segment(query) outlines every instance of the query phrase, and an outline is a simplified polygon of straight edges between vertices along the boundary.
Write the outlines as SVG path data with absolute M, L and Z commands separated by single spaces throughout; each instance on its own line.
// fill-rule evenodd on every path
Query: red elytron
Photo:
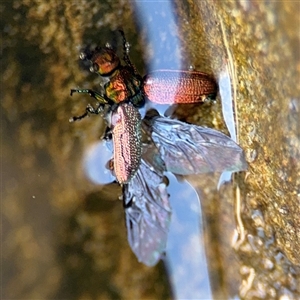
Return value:
M 114 169 L 115 175 L 119 183 L 123 184 L 129 182 L 132 177 L 137 171 L 140 165 L 142 145 L 141 138 L 141 116 L 138 110 L 137 110 L 130 104 L 125 103 L 118 106 L 116 111 L 112 113 L 111 121 L 112 129 L 112 134 L 114 149 Z M 129 145 L 134 145 L 133 147 Z
M 217 85 L 213 77 L 205 73 L 197 71 L 162 70 L 158 70 L 150 73 L 145 76 L 143 82 L 143 89 L 145 94 L 150 101 L 160 104 L 178 104 L 202 102 L 209 97 L 215 98 L 217 90 Z

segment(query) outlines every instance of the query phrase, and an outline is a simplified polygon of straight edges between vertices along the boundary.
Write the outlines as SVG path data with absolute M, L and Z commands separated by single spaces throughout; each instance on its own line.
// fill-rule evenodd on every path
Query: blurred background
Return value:
M 162 1 L 57 1 L 12 0 L 1 3 L 1 214 L 2 236 L 1 243 L 2 299 L 202 299 L 219 298 L 252 299 L 300 299 L 300 97 L 299 88 L 300 60 L 299 55 L 300 3 L 289 1 L 208 1 L 204 0 Z M 88 175 L 92 151 L 99 142 L 104 130 L 104 121 L 96 115 L 77 123 L 69 123 L 69 117 L 83 113 L 91 98 L 77 94 L 70 98 L 70 89 L 79 87 L 99 90 L 101 81 L 79 58 L 79 52 L 89 46 L 119 43 L 115 31 L 122 27 L 131 46 L 130 58 L 142 75 L 153 69 L 193 69 L 213 74 L 219 83 L 220 91 L 216 102 L 197 105 L 177 106 L 174 114 L 181 120 L 219 130 L 232 135 L 245 151 L 249 166 L 248 171 L 231 176 L 225 173 L 220 181 L 220 174 L 207 174 L 186 178 L 191 185 L 181 179 L 170 176 L 169 192 L 173 213 L 166 258 L 153 268 L 146 267 L 138 262 L 128 245 L 121 197 L 121 188 L 115 183 L 100 185 Z M 91 162 L 101 172 L 105 169 L 97 158 Z

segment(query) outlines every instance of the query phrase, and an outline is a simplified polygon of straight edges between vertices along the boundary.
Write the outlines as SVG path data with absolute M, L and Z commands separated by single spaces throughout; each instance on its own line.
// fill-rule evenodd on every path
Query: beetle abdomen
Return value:
M 122 104 L 118 106 L 117 111 L 113 113 L 112 118 L 112 124 L 113 128 L 112 132 L 114 149 L 114 171 L 117 179 L 119 183 L 126 183 L 134 176 L 140 165 L 142 144 L 141 139 L 141 116 L 138 110 L 129 104 Z
M 159 104 L 169 104 L 192 103 L 203 102 L 208 95 L 216 95 L 217 91 L 217 84 L 213 77 L 205 73 L 194 71 L 168 70 L 158 70 L 147 74 L 144 78 L 143 86 L 144 92 L 148 99 Z

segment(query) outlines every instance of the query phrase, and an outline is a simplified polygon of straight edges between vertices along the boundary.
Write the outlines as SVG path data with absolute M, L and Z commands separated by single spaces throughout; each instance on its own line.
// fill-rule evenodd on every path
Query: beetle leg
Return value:
M 110 128 L 107 126 L 104 134 L 103 137 L 104 140 L 108 141 L 112 139 L 112 132 L 111 128 Z
M 215 93 L 213 94 L 211 94 L 207 95 L 204 101 L 211 101 L 212 103 L 216 103 L 216 98 L 217 94 Z
M 90 114 L 99 114 L 103 112 L 103 104 L 101 103 L 100 102 L 96 108 L 95 108 L 90 104 L 87 105 L 85 113 L 79 116 L 74 116 L 68 120 L 70 121 L 68 122 L 73 122 L 79 120 L 80 120 L 86 117 Z
M 101 95 L 101 94 L 95 91 L 88 89 L 71 89 L 70 94 L 72 96 L 74 92 L 83 93 L 89 94 L 91 97 L 95 99 L 99 102 L 103 104 L 107 104 L 109 103 L 109 99 L 107 99 L 105 95 Z

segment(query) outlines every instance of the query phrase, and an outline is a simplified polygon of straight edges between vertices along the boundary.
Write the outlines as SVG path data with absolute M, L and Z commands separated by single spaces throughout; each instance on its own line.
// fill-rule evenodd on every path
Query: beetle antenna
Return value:
M 119 31 L 122 37 L 123 41 L 123 59 L 128 66 L 132 69 L 135 75 L 139 75 L 136 68 L 132 63 L 130 59 L 128 54 L 129 54 L 130 45 L 127 41 L 123 30 L 121 29 L 119 29 Z

